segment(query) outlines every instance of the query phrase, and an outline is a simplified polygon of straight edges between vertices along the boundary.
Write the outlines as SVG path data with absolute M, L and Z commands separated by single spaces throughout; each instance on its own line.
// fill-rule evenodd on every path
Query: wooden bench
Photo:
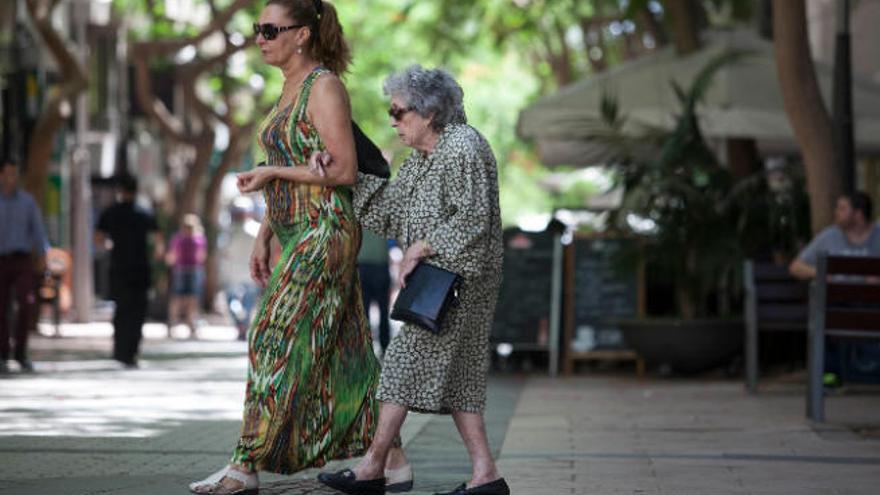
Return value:
M 823 422 L 825 418 L 824 409 L 823 376 L 825 365 L 825 338 L 852 339 L 880 339 L 880 257 L 858 257 L 820 256 L 817 266 L 817 276 L 811 287 L 808 347 L 807 417 L 814 421 Z
M 759 375 L 759 332 L 799 332 L 806 333 L 808 321 L 808 310 L 809 288 L 808 284 L 792 277 L 789 273 L 787 267 L 769 262 L 759 262 L 748 260 L 744 264 L 743 278 L 745 297 L 745 330 L 744 334 L 745 364 L 745 386 L 749 393 L 756 392 Z

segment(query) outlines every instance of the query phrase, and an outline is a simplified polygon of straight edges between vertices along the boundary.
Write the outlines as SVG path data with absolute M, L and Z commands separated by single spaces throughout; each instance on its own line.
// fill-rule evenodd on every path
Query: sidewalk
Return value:
M 804 418 L 803 385 L 783 384 L 768 386 L 758 397 L 745 394 L 740 382 L 684 380 L 638 380 L 627 377 L 580 377 L 568 379 L 531 378 L 525 384 L 501 451 L 501 468 L 511 479 L 514 494 L 739 494 L 880 494 L 880 436 L 875 436 L 880 422 L 880 391 L 874 390 L 873 395 L 834 396 L 827 401 L 829 423 L 815 428 Z M 861 435 L 844 425 L 873 428 L 874 436 Z
M 246 364 L 246 344 L 230 340 L 236 335 L 232 327 L 208 326 L 199 331 L 201 340 L 168 340 L 163 325 L 146 325 L 140 370 L 123 370 L 109 358 L 112 330 L 108 323 L 63 326 L 61 338 L 33 338 L 31 354 L 38 372 L 32 375 L 13 373 L 0 378 L 0 495 L 63 495 L 107 494 L 144 495 L 187 494 L 187 483 L 202 478 L 226 464 L 239 431 Z M 450 489 L 469 477 L 468 457 L 450 418 L 410 414 L 401 437 L 418 474 L 414 495 Z M 522 381 L 505 379 L 493 384 L 487 426 L 497 455 Z M 333 494 L 314 480 L 318 470 L 308 470 L 292 476 L 261 475 L 261 494 Z M 340 469 L 352 463 L 339 461 L 321 470 Z M 182 328 L 176 335 L 184 339 L 188 335 Z
M 678 379 L 638 380 L 628 374 L 564 378 L 492 376 L 486 417 L 490 440 L 514 494 L 875 494 L 880 483 L 880 394 L 851 394 L 828 399 L 828 424 L 817 429 L 804 419 L 801 384 L 771 383 L 758 397 L 747 396 L 736 381 Z M 106 358 L 110 350 L 109 325 L 64 326 L 61 339 L 34 338 L 33 353 L 38 373 L 31 375 L 12 374 L 0 379 L 0 495 L 185 494 L 187 483 L 211 473 L 226 462 L 238 432 L 244 384 L 245 344 L 231 340 L 234 329 L 208 326 L 201 332 L 206 341 L 168 340 L 162 326 L 148 326 L 141 369 L 125 371 Z M 469 477 L 469 461 L 450 417 L 411 414 L 402 435 L 416 474 L 416 495 L 448 490 Z M 289 476 L 263 475 L 261 494 L 332 494 L 314 481 L 316 469 Z M 323 469 L 336 469 L 351 463 L 345 460 Z

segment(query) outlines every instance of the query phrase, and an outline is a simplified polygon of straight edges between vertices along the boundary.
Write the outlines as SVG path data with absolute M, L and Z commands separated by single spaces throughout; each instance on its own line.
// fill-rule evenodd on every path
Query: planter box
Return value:
M 627 346 L 635 351 L 650 364 L 665 365 L 678 372 L 685 373 L 696 373 L 729 364 L 732 358 L 741 353 L 743 344 L 743 324 L 741 320 L 721 319 L 676 320 L 672 319 L 641 319 L 639 320 L 622 320 L 618 322 Z

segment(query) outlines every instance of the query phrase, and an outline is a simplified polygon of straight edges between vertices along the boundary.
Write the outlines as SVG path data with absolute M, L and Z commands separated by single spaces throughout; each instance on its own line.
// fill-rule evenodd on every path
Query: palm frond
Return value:
M 720 69 L 728 65 L 739 61 L 746 57 L 754 55 L 754 51 L 740 50 L 725 50 L 717 56 L 710 60 L 701 70 L 694 79 L 688 92 L 689 96 L 688 106 L 693 107 L 703 99 L 708 90 L 711 86 L 715 75 Z

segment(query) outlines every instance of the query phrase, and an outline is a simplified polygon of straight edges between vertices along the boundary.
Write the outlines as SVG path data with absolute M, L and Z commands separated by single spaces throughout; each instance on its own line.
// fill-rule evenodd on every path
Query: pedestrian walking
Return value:
M 242 431 L 229 465 L 204 480 L 189 485 L 194 493 L 258 493 L 258 470 L 287 474 L 324 464 L 329 460 L 360 455 L 368 448 L 374 433 L 377 410 L 375 395 L 379 370 L 361 300 L 355 263 L 361 232 L 354 214 L 349 186 L 355 182 L 357 168 L 349 98 L 339 76 L 346 71 L 350 57 L 334 5 L 318 0 L 269 0 L 255 25 L 256 41 L 266 62 L 282 70 L 284 81 L 281 96 L 260 127 L 258 139 L 267 164 L 238 176 L 240 192 L 263 191 L 268 210 L 259 230 L 250 263 L 252 277 L 266 287 L 256 317 L 248 333 L 249 361 Z M 311 173 L 306 162 L 313 151 L 329 149 L 337 161 L 334 171 L 321 178 Z M 279 262 L 272 271 L 269 267 L 269 242 L 276 235 L 283 247 Z
M 196 318 L 199 312 L 199 301 L 202 291 L 204 280 L 204 265 L 207 255 L 207 242 L 200 219 L 197 215 L 191 213 L 184 215 L 180 230 L 172 236 L 166 256 L 166 262 L 171 269 L 171 286 L 168 315 L 169 322 L 168 329 L 170 338 L 172 325 L 177 321 L 182 321 L 188 326 L 191 338 L 197 338 Z
M 480 494 L 484 495 L 509 494 L 505 480 L 500 477 L 490 451 L 483 420 L 490 352 L 489 337 L 501 279 L 502 241 L 496 161 L 487 142 L 479 132 L 466 124 L 462 88 L 446 71 L 415 66 L 387 78 L 384 89 L 391 99 L 390 120 L 402 141 L 413 149 L 394 180 L 360 174 L 354 191 L 355 209 L 364 227 L 384 236 L 397 239 L 405 252 L 399 274 L 401 285 L 421 261 L 456 273 L 465 279 L 458 292 L 459 305 L 448 310 L 438 334 L 408 323 L 391 342 L 385 355 L 377 397 L 382 402 L 376 436 L 364 459 L 353 469 L 319 475 L 320 481 L 347 494 L 384 493 L 381 486 L 388 481 L 387 458 L 409 410 L 452 415 L 473 462 L 471 479 L 444 495 Z M 333 171 L 336 158 L 320 152 L 310 162 L 317 173 Z M 409 470 L 399 476 L 412 476 Z
M 150 239 L 152 239 L 152 258 L 158 261 L 162 259 L 164 243 L 156 221 L 152 214 L 135 204 L 138 187 L 137 181 L 133 176 L 125 175 L 116 178 L 116 203 L 100 215 L 95 232 L 95 244 L 100 249 L 110 249 L 110 287 L 115 306 L 113 320 L 114 334 L 113 358 L 128 368 L 138 367 L 137 357 L 142 336 L 142 327 L 146 317 L 148 298 L 148 290 L 151 284 L 151 256 Z
M 248 271 L 241 268 L 248 266 L 252 249 L 256 241 L 256 236 L 259 229 L 259 222 L 251 218 L 251 207 L 249 198 L 239 197 L 230 209 L 230 227 L 223 237 L 222 243 L 220 247 L 220 270 L 229 314 L 238 331 L 238 340 L 246 340 L 247 331 L 251 323 L 254 307 L 261 292 L 256 283 L 252 280 Z
M 7 373 L 8 367 L 7 362 L 11 353 L 23 372 L 33 371 L 33 366 L 27 355 L 28 334 L 35 322 L 37 311 L 37 300 L 36 289 L 38 268 L 45 268 L 45 259 L 49 246 L 40 211 L 33 197 L 19 188 L 19 165 L 11 159 L 4 159 L 0 173 L 0 237 L 0 373 Z M 18 313 L 11 332 L 9 314 L 13 292 L 18 306 Z M 10 337 L 14 343 L 14 348 L 10 344 Z
M 379 344 L 383 355 L 390 342 L 389 302 L 391 286 L 391 279 L 389 267 L 389 257 L 388 240 L 368 230 L 363 230 L 363 238 L 357 260 L 363 298 L 363 303 L 368 317 L 371 306 L 375 303 L 379 314 L 379 324 L 377 330 Z

